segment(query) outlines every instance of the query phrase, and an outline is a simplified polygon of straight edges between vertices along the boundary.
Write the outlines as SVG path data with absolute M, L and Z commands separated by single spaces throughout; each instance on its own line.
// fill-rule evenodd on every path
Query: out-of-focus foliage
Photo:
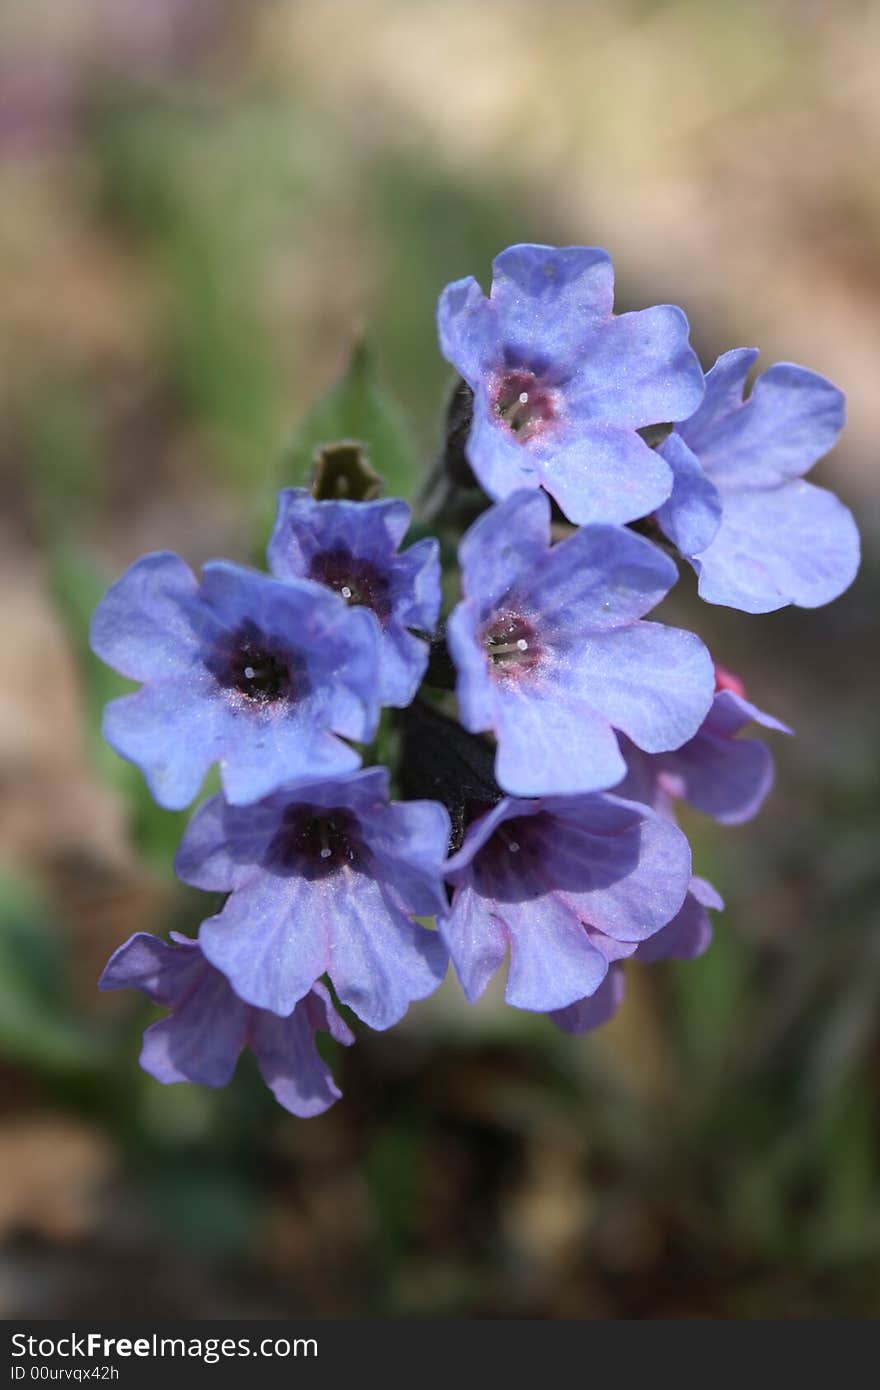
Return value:
M 877 5 L 594 4 L 375 0 L 302 7 L 291 0 L 80 0 L 59 10 L 50 0 L 12 0 L 1 20 L 0 166 L 2 548 L 0 552 L 0 812 L 6 859 L 0 893 L 0 1265 L 5 1315 L 204 1315 L 635 1317 L 866 1317 L 880 1314 L 880 997 L 880 730 L 876 717 L 878 328 L 876 135 L 880 106 L 870 68 Z M 729 901 L 710 953 L 700 961 L 632 971 L 622 1015 L 598 1035 L 575 1041 L 490 999 L 469 1010 L 452 982 L 387 1035 L 366 1035 L 334 1062 L 345 1099 L 318 1121 L 296 1122 L 275 1107 L 246 1060 L 227 1092 L 157 1086 L 135 1066 L 148 1006 L 94 991 L 105 956 L 134 930 L 194 930 L 215 901 L 174 884 L 169 867 L 184 819 L 155 809 L 136 770 L 120 763 L 100 741 L 100 709 L 125 686 L 88 654 L 87 623 L 98 594 L 141 551 L 176 548 L 195 566 L 213 554 L 253 559 L 274 486 L 304 483 L 315 446 L 341 434 L 364 440 L 391 490 L 412 498 L 435 449 L 448 373 L 437 351 L 432 310 L 442 284 L 470 272 L 486 283 L 492 254 L 519 239 L 608 244 L 619 267 L 621 309 L 668 299 L 686 305 L 703 358 L 745 341 L 827 373 L 850 393 L 847 441 L 820 471 L 856 510 L 866 536 L 866 569 L 851 593 L 827 612 L 748 616 L 696 607 L 689 578 L 671 617 L 700 629 L 758 702 L 797 727 L 761 822 L 724 836 L 689 822 L 698 865 Z

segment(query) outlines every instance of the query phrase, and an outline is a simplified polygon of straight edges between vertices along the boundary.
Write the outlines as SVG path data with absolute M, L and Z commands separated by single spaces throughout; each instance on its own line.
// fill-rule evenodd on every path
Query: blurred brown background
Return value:
M 873 3 L 502 0 L 6 0 L 0 12 L 0 663 L 0 1315 L 867 1318 L 880 1314 L 880 1030 L 878 610 L 880 291 L 880 5 Z M 87 616 L 106 583 L 143 550 L 176 548 L 194 565 L 214 554 L 249 559 L 283 448 L 310 402 L 337 377 L 364 327 L 414 437 L 412 486 L 435 445 L 447 370 L 436 349 L 432 309 L 444 282 L 472 272 L 486 282 L 492 254 L 517 240 L 606 245 L 618 264 L 618 308 L 681 302 L 704 360 L 744 343 L 824 372 L 849 393 L 850 421 L 843 445 L 814 474 L 857 511 L 866 559 L 854 590 L 828 610 L 751 617 L 696 605 L 688 578 L 678 610 L 746 680 L 752 699 L 796 726 L 799 737 L 778 751 L 780 781 L 758 824 L 724 833 L 689 822 L 699 867 L 729 900 L 704 960 L 632 972 L 623 1013 L 598 1035 L 574 1041 L 490 998 L 468 1010 L 452 981 L 388 1035 L 367 1035 L 335 1065 L 346 1097 L 322 1119 L 300 1123 L 274 1107 L 246 1063 L 227 1092 L 159 1086 L 136 1069 L 139 1032 L 151 1011 L 93 988 L 106 954 L 133 930 L 194 929 L 201 904 L 173 884 L 169 866 L 182 818 L 152 810 L 137 777 L 99 744 L 99 707 L 116 686 L 85 650 Z

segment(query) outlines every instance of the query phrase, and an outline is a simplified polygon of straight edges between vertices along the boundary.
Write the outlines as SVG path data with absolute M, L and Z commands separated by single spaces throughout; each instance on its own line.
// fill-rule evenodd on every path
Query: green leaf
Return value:
M 365 444 L 370 462 L 384 480 L 386 496 L 408 496 L 417 478 L 416 450 L 409 428 L 396 404 L 387 394 L 378 379 L 372 354 L 362 340 L 355 347 L 347 372 L 308 412 L 282 460 L 281 485 L 302 485 L 307 482 L 316 451 L 322 446 L 342 440 L 356 440 Z

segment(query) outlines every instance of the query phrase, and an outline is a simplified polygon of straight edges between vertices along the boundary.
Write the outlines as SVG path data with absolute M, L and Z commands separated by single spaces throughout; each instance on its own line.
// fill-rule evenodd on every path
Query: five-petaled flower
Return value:
M 636 433 L 642 427 L 687 417 L 697 409 L 704 391 L 702 369 L 688 342 L 688 322 L 680 308 L 665 305 L 617 316 L 613 314 L 613 266 L 608 254 L 596 248 L 525 245 L 511 246 L 494 260 L 491 294 L 487 298 L 471 276 L 447 286 L 439 299 L 438 320 L 441 350 L 474 392 L 472 425 L 467 446 L 468 459 L 482 487 L 496 501 L 523 487 L 545 488 L 573 523 L 624 523 L 650 514 L 669 497 L 673 482 L 670 466 Z
M 280 493 L 277 518 L 268 550 L 269 569 L 280 579 L 308 578 L 332 588 L 350 605 L 362 607 L 375 617 L 379 642 L 380 702 L 401 708 L 411 703 L 424 674 L 428 658 L 428 645 L 416 633 L 431 636 L 436 625 L 441 602 L 439 546 L 435 538 L 424 538 L 399 554 L 411 518 L 408 506 L 398 499 L 365 502 L 317 501 L 304 489 L 286 489 Z
M 503 790 L 519 796 L 588 792 L 613 786 L 626 773 L 614 729 L 624 732 L 644 751 L 656 752 L 680 746 L 697 731 L 711 703 L 714 684 L 712 661 L 701 641 L 691 633 L 640 619 L 663 598 L 676 580 L 676 566 L 651 543 L 624 528 L 587 526 L 550 547 L 550 502 L 542 492 L 521 491 L 482 514 L 458 547 L 465 597 L 448 620 L 447 641 L 458 671 L 457 692 L 461 722 L 472 731 L 492 730 L 498 741 L 496 775 Z
M 595 994 L 605 978 L 611 961 L 628 954 L 671 921 L 683 906 L 691 878 L 691 856 L 686 838 L 671 821 L 644 807 L 604 793 L 581 796 L 529 799 L 505 798 L 470 824 L 460 849 L 448 861 L 445 872 L 454 889 L 451 904 L 438 922 L 467 999 L 477 999 L 510 951 L 510 964 L 505 996 L 510 1005 L 536 1011 L 556 1011 Z
M 400 1020 L 411 1001 L 425 997 L 438 987 L 446 971 L 447 955 L 440 936 L 413 919 L 433 916 L 445 906 L 441 870 L 449 835 L 449 818 L 444 808 L 434 801 L 390 802 L 387 770 L 375 766 L 346 778 L 298 784 L 246 808 L 232 806 L 219 795 L 211 798 L 198 809 L 185 833 L 174 867 L 184 882 L 204 890 L 230 894 L 220 912 L 202 923 L 198 939 L 207 959 L 227 976 L 238 995 L 249 1003 L 285 1017 L 326 971 L 341 1002 L 373 1028 L 384 1029 Z
M 802 476 L 834 446 L 845 421 L 845 396 L 822 376 L 790 363 L 776 363 L 759 377 L 745 402 L 742 391 L 758 350 L 738 349 L 722 354 L 707 376 L 704 402 L 659 448 L 676 475 L 671 499 L 657 512 L 660 525 L 697 572 L 699 593 L 704 600 L 754 613 L 768 612 L 793 604 L 812 609 L 833 600 L 851 584 L 859 565 L 859 538 L 851 513 L 831 492 L 804 481 Z
M 142 768 L 155 799 L 166 808 L 182 808 L 194 799 L 210 766 L 219 761 L 224 794 L 234 803 L 247 804 L 298 778 L 347 773 L 360 765 L 360 756 L 344 739 L 367 742 L 374 734 L 378 717 L 377 679 L 378 641 L 372 617 L 310 580 L 283 582 L 219 560 L 205 565 L 201 584 L 178 556 L 162 552 L 141 557 L 107 593 L 95 612 L 90 633 L 93 651 L 123 675 L 143 683 L 141 690 L 112 701 L 105 710 L 104 735 L 114 750 Z
M 140 1061 L 143 1068 L 162 1083 L 191 1082 L 217 1088 L 229 1083 L 241 1052 L 247 1047 L 254 1053 L 261 1075 L 281 1105 L 297 1116 L 308 1117 L 323 1113 L 341 1095 L 315 1045 L 315 1031 L 324 1031 L 346 1046 L 355 1038 L 337 1013 L 324 986 L 318 982 L 286 1017 L 250 1006 L 238 997 L 223 974 L 210 965 L 195 941 L 173 932 L 174 947 L 146 933 L 136 933 L 111 956 L 98 984 L 101 990 L 137 988 L 170 1013 L 145 1030 Z

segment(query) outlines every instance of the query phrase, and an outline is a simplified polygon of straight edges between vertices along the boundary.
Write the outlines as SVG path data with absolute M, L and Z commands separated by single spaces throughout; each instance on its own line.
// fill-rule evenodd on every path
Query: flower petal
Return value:
M 103 737 L 120 756 L 140 767 L 156 801 L 166 809 L 181 809 L 189 804 L 198 793 L 209 767 L 217 760 L 225 746 L 229 727 L 224 706 L 213 698 L 212 679 L 202 667 L 201 673 L 186 682 L 172 679 L 143 686 L 140 691 L 112 701 L 104 708 Z
M 707 548 L 719 530 L 722 511 L 721 499 L 715 486 L 703 471 L 698 460 L 677 433 L 672 433 L 658 449 L 672 469 L 674 481 L 671 496 L 656 513 L 656 519 L 664 532 L 683 556 L 689 557 Z
M 208 961 L 227 977 L 239 998 L 286 1018 L 330 965 L 330 941 L 336 915 L 345 911 L 346 896 L 338 881 L 342 874 L 318 881 L 300 877 L 278 877 L 267 872 L 256 876 L 230 895 L 220 912 L 202 923 L 198 941 Z
M 98 982 L 98 989 L 104 991 L 122 988 L 138 988 L 155 1003 L 170 1007 L 185 995 L 205 965 L 198 950 L 178 949 L 147 933 L 140 932 L 133 935 L 111 955 Z
M 192 624 L 191 610 L 197 587 L 193 573 L 179 557 L 169 552 L 157 552 L 140 557 L 103 597 L 93 616 L 90 635 L 91 648 L 102 661 L 133 680 L 162 679 L 188 673 L 198 659 L 199 641 Z
M 446 901 L 442 879 L 442 864 L 446 854 L 451 830 L 449 815 L 441 803 L 424 800 L 392 803 L 384 806 L 380 813 L 373 815 L 365 826 L 368 845 L 387 892 L 393 896 L 403 910 L 422 917 L 432 916 L 445 909 Z
M 303 1118 L 311 1117 L 325 1112 L 341 1095 L 329 1069 L 318 1052 L 315 1041 L 316 1026 L 327 1030 L 324 1004 L 317 1001 L 314 995 L 309 995 L 299 1003 L 289 1017 L 283 1019 L 261 1010 L 254 1018 L 251 1043 L 261 1075 L 279 1103 L 291 1113 Z M 313 1011 L 313 1002 L 319 1007 Z
M 759 740 L 734 738 L 716 733 L 704 725 L 697 735 L 679 750 L 657 755 L 657 771 L 661 787 L 671 796 L 686 801 L 696 809 L 724 824 L 740 824 L 756 815 L 774 782 L 774 763 L 769 748 Z
M 719 357 L 705 378 L 705 394 L 699 407 L 687 417 L 679 417 L 676 431 L 698 457 L 711 450 L 713 438 L 719 422 L 742 407 L 745 384 L 751 367 L 759 355 L 759 350 L 754 348 L 742 348 L 729 351 Z
M 469 529 L 461 541 L 458 549 L 464 593 L 479 604 L 481 616 L 485 616 L 519 582 L 535 572 L 535 567 L 546 560 L 550 542 L 550 502 L 544 493 L 520 489 L 499 504 L 486 510 Z
M 636 953 L 636 959 L 643 963 L 653 963 L 667 959 L 695 959 L 707 950 L 712 938 L 712 927 L 707 908 L 721 909 L 723 902 L 712 887 L 704 881 L 694 878 L 681 910 L 668 925 L 651 937 L 640 943 Z
M 714 668 L 708 650 L 694 634 L 657 623 L 640 621 L 625 629 L 590 635 L 583 640 L 576 666 L 573 661 L 570 680 L 582 690 L 584 699 L 616 728 L 629 736 L 643 751 L 654 752 L 677 747 L 695 734 L 711 705 L 714 691 Z
M 487 908 L 486 903 L 467 882 L 456 889 L 451 906 L 438 920 L 438 926 L 466 998 L 471 1004 L 480 997 L 491 979 L 504 961 L 508 947 L 508 938 L 503 925 Z
M 716 418 L 710 430 L 708 418 L 701 422 L 702 429 L 693 432 L 689 423 L 679 429 L 712 481 L 725 492 L 732 487 L 767 488 L 802 476 L 834 446 L 845 422 L 845 396 L 832 383 L 814 372 L 790 363 L 777 363 L 758 378 L 750 396 L 740 407 Z M 696 448 L 695 437 L 699 438 L 700 448 Z
M 692 559 L 699 578 L 698 591 L 703 600 L 753 613 L 770 612 L 790 604 L 812 609 L 833 600 L 848 588 L 857 573 L 860 556 L 859 536 L 850 511 L 831 493 L 799 479 L 771 489 L 725 493 L 722 520 L 717 536 L 707 549 Z
M 671 305 L 662 305 L 614 317 L 600 327 L 585 345 L 583 357 L 572 382 L 565 389 L 572 410 L 586 418 L 600 420 L 608 424 L 633 428 L 685 418 L 698 409 L 705 390 L 702 368 L 688 341 L 689 323 L 681 308 Z
M 689 844 L 678 827 L 643 806 L 606 795 L 548 799 L 545 803 L 547 816 L 536 819 L 537 842 L 543 846 L 542 857 L 556 893 L 575 911 L 580 920 L 617 941 L 641 941 L 661 929 L 679 911 L 690 883 L 691 859 Z
M 174 872 L 185 883 L 207 891 L 228 892 L 237 888 L 253 876 L 255 866 L 260 864 L 278 827 L 279 819 L 277 811 L 272 804 L 258 804 L 244 808 L 231 806 L 221 795 L 214 795 L 199 806 L 187 826 L 175 859 Z
M 437 316 L 439 339 L 442 354 L 473 387 L 498 350 L 498 326 L 495 314 L 477 281 L 470 276 L 447 285 L 439 297 Z
M 608 963 L 603 954 L 595 948 L 581 923 L 556 895 L 545 894 L 528 901 L 505 904 L 505 924 L 510 942 L 510 965 L 505 995 L 506 1002 L 515 1007 L 544 1012 L 561 1008 L 596 992 L 608 970 Z
M 327 968 L 339 999 L 371 1027 L 382 1031 L 399 1021 L 412 1001 L 424 998 L 438 988 L 447 970 L 447 952 L 439 933 L 418 925 L 391 903 L 376 881 L 351 874 L 345 876 L 333 907 L 334 915 Z
M 541 635 L 550 643 L 564 634 L 576 642 L 585 630 L 601 632 L 630 624 L 652 609 L 666 596 L 679 577 L 674 562 L 646 539 L 620 526 L 587 525 L 552 547 L 539 570 L 532 572 L 528 587 L 528 601 L 538 612 Z
M 598 523 L 622 524 L 645 516 L 656 510 L 670 495 L 673 483 L 672 471 L 664 458 L 646 445 L 639 435 L 624 427 L 595 420 L 586 424 L 576 432 L 570 428 L 560 446 L 551 450 L 549 446 L 534 457 L 533 464 L 538 478 L 570 521 L 579 525 Z
M 593 995 L 577 1001 L 563 1009 L 551 1011 L 549 1016 L 554 1024 L 564 1032 L 575 1035 L 583 1034 L 607 1023 L 616 1013 L 622 1002 L 624 993 L 624 971 L 619 965 L 612 965 L 602 983 Z
M 508 352 L 529 362 L 539 344 L 542 355 L 553 361 L 573 361 L 594 329 L 610 319 L 613 303 L 614 270 L 609 255 L 599 248 L 573 246 L 561 248 L 537 244 L 517 244 L 508 248 L 494 259 L 491 305 L 497 311 L 501 337 Z
M 237 998 L 221 974 L 206 967 L 202 961 L 202 975 L 196 986 L 172 1014 L 149 1027 L 145 1032 L 140 1060 L 142 1067 L 164 1084 L 187 1081 L 218 1088 L 227 1084 L 233 1074 L 239 1055 L 247 1040 L 249 1012 L 244 1003 Z
M 533 685 L 512 683 L 498 694 L 496 731 L 498 738 L 495 771 L 500 787 L 512 795 L 522 797 L 571 794 L 599 790 L 619 782 L 625 771 L 625 764 L 606 715 L 593 707 L 588 691 L 582 699 L 567 690 L 563 692 L 548 683 L 540 691 Z
M 479 732 L 491 728 L 495 722 L 496 692 L 488 670 L 488 662 L 479 634 L 481 619 L 479 609 L 475 603 L 467 599 L 458 605 L 448 619 L 445 630 L 448 647 L 456 669 L 456 693 L 459 709 L 459 718 L 464 727 L 471 732 Z

